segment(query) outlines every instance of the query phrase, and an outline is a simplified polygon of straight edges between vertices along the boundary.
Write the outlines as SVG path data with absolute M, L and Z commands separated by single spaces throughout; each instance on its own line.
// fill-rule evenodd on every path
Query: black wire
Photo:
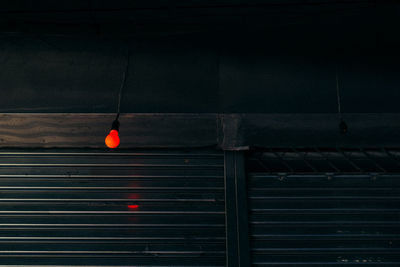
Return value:
M 342 119 L 341 108 L 341 99 L 340 94 L 339 81 L 338 72 L 338 68 L 336 65 L 336 86 L 337 102 L 338 114 L 340 118 L 341 119 Z
M 122 80 L 120 87 L 118 96 L 117 113 L 117 119 L 119 118 L 121 102 L 122 94 L 122 92 L 125 87 L 126 82 L 127 78 L 128 70 L 129 72 L 130 58 L 130 54 L 129 41 L 128 44 L 128 49 L 127 54 L 126 65 L 125 69 L 123 73 Z
M 340 131 L 342 134 L 346 134 L 348 131 L 348 126 L 346 122 L 344 120 L 342 116 L 341 107 L 341 101 L 340 92 L 339 81 L 338 68 L 336 64 L 336 87 L 337 99 L 338 111 L 339 121 L 340 119 L 339 126 Z

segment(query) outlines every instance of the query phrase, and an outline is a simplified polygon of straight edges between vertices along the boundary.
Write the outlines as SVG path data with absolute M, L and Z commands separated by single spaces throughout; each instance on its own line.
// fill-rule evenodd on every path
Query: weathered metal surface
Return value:
M 128 151 L 122 150 L 115 152 L 85 149 L 87 150 L 17 150 L 0 151 L 0 264 L 5 265 L 27 266 L 31 265 L 152 266 L 225 266 L 224 158 L 222 153 L 213 151 Z
M 265 166 L 277 165 L 282 167 L 269 171 L 255 168 L 252 164 L 248 165 L 248 181 L 249 215 L 252 260 L 253 266 L 322 266 L 367 264 L 377 266 L 400 266 L 400 260 L 400 223 L 399 219 L 400 213 L 400 173 L 393 170 L 374 172 L 364 172 L 358 170 L 324 173 L 320 165 L 309 163 L 320 170 L 297 171 L 303 168 L 311 168 L 304 161 L 302 153 L 296 154 L 292 151 L 287 151 L 287 158 L 282 151 L 278 151 L 281 157 L 280 163 L 270 155 L 261 159 Z M 336 164 L 344 159 L 342 155 L 332 154 L 327 159 Z M 350 154 L 345 162 L 352 161 L 359 165 L 360 154 Z M 393 160 L 386 155 L 385 161 L 381 159 L 380 164 Z M 260 154 L 249 157 L 254 160 Z M 377 166 L 371 166 L 375 171 Z M 266 154 L 273 153 L 269 150 Z

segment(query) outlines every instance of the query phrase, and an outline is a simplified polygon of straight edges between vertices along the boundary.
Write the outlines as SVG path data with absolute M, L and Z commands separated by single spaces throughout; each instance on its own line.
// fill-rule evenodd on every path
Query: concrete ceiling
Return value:
M 115 1 L 111 2 L 101 1 L 14 1 L 6 6 L 2 3 L 0 21 L 0 112 L 112 112 L 116 111 L 117 97 L 129 50 L 131 62 L 122 101 L 121 112 L 179 112 L 319 113 L 333 113 L 337 111 L 336 84 L 336 68 L 339 76 L 343 112 L 360 113 L 400 112 L 398 103 L 400 83 L 399 74 L 399 3 L 383 1 L 167 1 Z

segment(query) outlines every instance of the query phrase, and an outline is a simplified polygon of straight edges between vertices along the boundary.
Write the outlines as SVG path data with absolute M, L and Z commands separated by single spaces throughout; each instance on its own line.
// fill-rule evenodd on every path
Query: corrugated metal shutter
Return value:
M 321 266 L 366 264 L 376 266 L 400 266 L 400 176 L 399 151 L 324 151 L 312 151 L 270 151 L 251 154 L 248 163 L 248 182 L 249 214 L 251 238 L 252 261 L 255 266 Z
M 64 151 L 43 150 L 39 151 L 0 151 L 0 265 L 46 265 L 143 266 L 225 266 L 224 170 L 222 153 L 213 151 L 127 151 L 111 152 L 86 150 Z

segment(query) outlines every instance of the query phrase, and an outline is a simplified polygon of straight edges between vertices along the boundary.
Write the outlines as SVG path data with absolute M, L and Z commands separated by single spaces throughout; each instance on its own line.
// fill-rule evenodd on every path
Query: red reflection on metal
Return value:
M 137 193 L 131 193 L 129 194 L 128 195 L 128 199 L 140 199 L 141 197 L 141 195 Z
M 139 205 L 128 205 L 128 208 L 131 209 L 135 209 L 139 208 Z

